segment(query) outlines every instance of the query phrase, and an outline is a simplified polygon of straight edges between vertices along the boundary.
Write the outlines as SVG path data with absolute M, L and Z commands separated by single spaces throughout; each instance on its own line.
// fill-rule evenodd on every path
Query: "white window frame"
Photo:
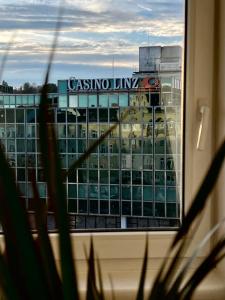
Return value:
M 216 18 L 220 14 L 224 17 L 220 19 L 224 25 L 225 6 L 224 1 L 204 0 L 188 0 L 188 11 L 187 34 L 188 39 L 187 52 L 186 99 L 185 158 L 185 211 L 186 211 L 205 173 L 215 151 L 216 146 L 224 135 L 225 122 L 224 114 L 220 116 L 217 127 L 213 126 L 213 112 L 217 103 L 217 110 L 220 104 L 225 112 L 225 105 L 218 101 L 219 93 L 224 101 L 222 80 L 220 90 L 215 95 L 215 71 L 216 63 L 215 58 L 217 53 L 215 36 L 219 37 L 215 30 L 221 26 Z M 117 299 L 132 299 L 135 295 L 139 279 L 144 250 L 146 232 L 105 232 L 105 233 L 91 233 L 94 238 L 94 245 L 100 261 L 103 273 L 105 290 L 111 295 L 111 289 L 109 273 L 111 276 Z M 164 232 L 149 232 L 149 256 L 148 279 L 146 285 L 148 290 L 175 234 L 172 230 Z M 217 194 L 210 196 L 213 204 L 209 203 L 203 220 L 192 246 L 201 239 L 216 220 L 225 215 L 224 194 L 225 170 L 223 170 L 223 177 L 218 185 Z M 202 285 L 194 299 L 223 299 L 225 292 L 224 278 L 225 272 L 225 267 L 221 264 Z M 77 268 L 80 279 L 81 290 L 85 292 L 87 266 L 84 251 L 84 245 L 89 248 L 90 234 L 85 233 L 71 234 L 74 250 L 74 257 L 77 263 Z M 210 107 L 210 117 L 208 131 L 208 140 L 203 151 L 197 151 L 196 146 L 197 135 L 199 124 L 199 118 L 198 111 L 201 104 Z M 221 51 L 219 59 L 223 59 L 223 67 L 220 72 L 225 79 L 225 62 L 224 55 L 225 51 Z M 220 12 L 215 11 L 215 1 L 221 4 L 224 10 Z M 54 245 L 57 241 L 57 235 L 53 234 L 51 238 Z M 204 257 L 211 245 L 198 258 Z M 225 30 L 220 31 L 220 38 L 225 35 Z M 215 127 L 218 133 L 215 141 Z M 56 250 L 55 256 L 59 260 L 59 256 Z

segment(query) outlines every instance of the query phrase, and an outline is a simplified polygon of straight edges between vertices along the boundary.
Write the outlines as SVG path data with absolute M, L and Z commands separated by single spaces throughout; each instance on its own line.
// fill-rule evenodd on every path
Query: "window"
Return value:
M 102 91 L 98 93 L 82 91 L 67 98 L 67 81 L 59 81 L 59 105 L 62 111 L 56 110 L 57 116 L 59 140 L 59 149 L 64 166 L 69 165 L 112 124 L 118 121 L 121 114 L 125 115 L 126 107 L 130 108 L 129 114 L 121 123 L 118 131 L 113 132 L 99 147 L 88 161 L 83 163 L 67 184 L 68 197 L 68 212 L 80 214 L 77 224 L 81 228 L 85 228 L 86 224 L 93 224 L 92 217 L 87 221 L 86 214 L 101 214 L 110 216 L 104 224 L 110 223 L 117 228 L 128 224 L 131 230 L 138 227 L 143 228 L 168 228 L 168 221 L 164 218 L 179 219 L 183 208 L 180 204 L 183 192 L 182 183 L 182 108 L 179 101 L 181 96 L 179 79 L 171 75 L 176 67 L 181 68 L 181 61 L 168 61 L 170 49 L 152 48 L 152 55 L 147 47 L 142 48 L 143 59 L 140 65 L 143 77 L 150 71 L 157 75 L 146 80 L 142 84 L 148 86 L 148 91 L 142 86 L 136 91 L 119 90 L 119 85 L 124 85 L 123 78 L 116 82 L 119 91 Z M 187 69 L 186 80 L 187 84 L 185 109 L 186 113 L 185 160 L 185 209 L 187 208 L 206 169 L 216 144 L 224 136 L 224 100 L 223 80 L 225 71 L 223 44 L 224 35 L 225 5 L 222 1 L 204 0 L 188 0 L 188 19 Z M 146 1 L 140 5 L 131 1 L 120 3 L 121 8 L 126 14 L 114 21 L 120 7 L 112 8 L 108 10 L 112 17 L 106 19 L 95 11 L 95 5 L 87 8 L 96 12 L 90 15 L 91 24 L 99 24 L 94 36 L 101 37 L 104 47 L 100 47 L 100 39 L 94 49 L 95 58 L 89 61 L 90 56 L 79 53 L 79 62 L 84 65 L 83 59 L 90 62 L 91 68 L 100 61 L 98 72 L 105 72 L 111 63 L 112 53 L 120 51 L 116 58 L 117 68 L 105 73 L 105 78 L 111 72 L 113 79 L 118 71 L 123 70 L 134 72 L 133 77 L 137 76 L 137 68 L 133 65 L 137 59 L 132 49 L 136 43 L 142 41 L 144 45 L 156 45 L 164 37 L 164 43 L 181 43 L 179 30 L 175 17 L 180 16 L 170 5 L 177 3 L 180 8 L 183 1 L 166 1 Z M 0 135 L 8 153 L 10 162 L 18 167 L 17 173 L 24 195 L 30 197 L 29 186 L 25 183 L 27 163 L 31 169 L 38 163 L 36 154 L 37 148 L 36 136 L 32 126 L 36 124 L 35 110 L 18 108 L 15 115 L 7 113 L 8 107 L 14 103 L 13 99 L 1 97 L 1 103 L 5 102 L 6 108 L 0 111 Z M 145 238 L 145 232 L 130 232 L 110 233 L 95 233 L 96 251 L 107 264 L 109 272 L 114 268 L 113 282 L 120 294 L 133 295 L 133 290 L 123 284 L 119 272 L 115 271 L 117 261 L 130 287 L 134 285 L 134 272 L 130 272 L 130 265 L 138 270 Z M 162 232 L 150 232 L 150 268 L 153 273 L 158 267 L 158 263 L 164 255 L 174 233 L 161 231 Z M 211 116 L 209 121 L 208 142 L 203 152 L 196 149 L 196 138 L 199 125 L 198 108 L 202 105 L 207 105 L 216 121 L 213 126 Z M 217 219 L 213 214 L 218 207 L 217 215 L 223 215 L 224 209 L 214 195 L 213 202 L 208 210 L 200 231 L 203 236 L 210 226 L 211 219 Z M 43 198 L 47 196 L 42 169 L 37 169 L 37 176 L 40 186 L 40 192 Z M 27 105 L 35 100 L 26 95 L 16 95 L 17 107 Z M 155 13 L 161 10 L 160 26 L 164 24 L 159 34 Z M 85 242 L 90 238 L 85 235 L 73 236 L 79 242 Z M 93 53 L 90 48 L 93 43 L 91 33 L 96 30 L 92 27 L 92 31 L 88 32 L 89 41 L 89 54 Z M 222 192 L 224 179 L 217 192 L 218 198 L 223 198 Z M 127 19 L 133 27 L 128 33 L 126 29 Z M 104 28 L 100 29 L 102 17 L 104 21 Z M 168 19 L 169 27 L 164 21 L 163 17 Z M 82 263 L 82 255 L 78 254 L 78 259 Z M 102 52 L 107 61 L 102 62 Z M 168 28 L 173 29 L 170 37 Z M 104 1 L 106 9 L 109 1 Z M 136 18 L 133 14 L 137 8 Z M 211 130 L 217 128 L 216 134 Z M 163 55 L 160 61 L 160 50 Z M 108 34 L 103 33 L 105 27 Z M 68 111 L 62 109 L 69 106 Z M 174 227 L 180 225 L 174 222 Z M 171 8 L 166 8 L 169 3 Z M 6 119 L 9 124 L 5 125 Z

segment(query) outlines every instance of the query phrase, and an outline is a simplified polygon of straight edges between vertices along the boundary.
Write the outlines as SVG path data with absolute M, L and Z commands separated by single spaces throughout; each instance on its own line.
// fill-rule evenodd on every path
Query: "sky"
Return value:
M 63 14 L 58 42 L 50 77 L 50 81 L 56 83 L 58 79 L 66 79 L 72 76 L 78 78 L 111 78 L 114 72 L 114 77 L 130 77 L 133 71 L 138 71 L 138 51 L 139 46 L 170 45 L 182 45 L 184 28 L 184 0 L 66 0 L 62 1 L 56 0 L 0 0 L 1 7 L 0 14 L 0 65 L 9 41 L 13 40 L 3 74 L 3 79 L 7 81 L 9 85 L 19 86 L 26 82 L 41 84 L 43 80 L 56 26 L 60 3 L 62 3 Z

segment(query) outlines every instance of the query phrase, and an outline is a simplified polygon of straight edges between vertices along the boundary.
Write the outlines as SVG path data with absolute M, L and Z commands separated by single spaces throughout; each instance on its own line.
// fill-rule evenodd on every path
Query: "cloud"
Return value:
M 91 77 L 95 77 L 94 66 L 97 74 L 101 69 L 106 74 L 106 70 L 110 70 L 113 55 L 120 71 L 132 70 L 132 65 L 138 65 L 138 47 L 146 45 L 150 41 L 151 45 L 167 45 L 182 44 L 184 26 L 183 15 L 184 0 L 137 0 L 64 0 L 64 13 L 54 69 L 55 74 L 67 74 L 72 67 L 82 73 L 81 68 Z M 29 73 L 39 81 L 45 67 L 51 47 L 58 11 L 58 0 L 20 0 L 19 5 L 17 0 L 1 0 L 0 21 L 1 32 L 0 41 L 0 60 L 3 55 L 12 32 L 17 31 L 18 33 L 10 54 L 7 64 L 8 69 L 5 74 L 13 74 L 13 67 L 15 74 L 20 74 L 23 83 L 23 76 L 29 78 Z M 12 75 L 11 81 L 15 80 Z
M 152 12 L 152 8 L 143 6 L 143 5 L 138 4 L 137 6 L 142 9 L 148 11 Z

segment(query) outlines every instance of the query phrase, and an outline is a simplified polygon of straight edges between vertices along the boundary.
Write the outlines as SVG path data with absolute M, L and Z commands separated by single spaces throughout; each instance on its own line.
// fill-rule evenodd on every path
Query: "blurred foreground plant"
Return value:
M 77 278 L 72 251 L 66 202 L 66 192 L 63 183 L 64 178 L 73 172 L 115 128 L 117 124 L 113 126 L 103 135 L 71 166 L 66 175 L 62 173 L 54 128 L 52 112 L 47 100 L 47 87 L 49 75 L 57 41 L 60 24 L 60 20 L 57 24 L 56 32 L 46 74 L 45 82 L 42 91 L 39 112 L 39 126 L 40 146 L 43 169 L 48 191 L 48 205 L 53 209 L 59 235 L 60 273 L 58 272 L 47 228 L 47 205 L 41 201 L 33 173 L 32 185 L 35 207 L 35 216 L 37 231 L 37 235 L 33 235 L 29 227 L 28 215 L 22 201 L 20 193 L 12 170 L 9 166 L 3 150 L 0 147 L 0 222 L 3 228 L 5 243 L 5 250 L 0 252 L 0 282 L 1 292 L 4 300 L 27 300 L 31 299 L 42 300 L 60 299 L 69 300 L 80 298 Z M 180 228 L 168 252 L 173 254 L 172 260 L 165 259 L 155 280 L 150 294 L 147 298 L 151 300 L 161 300 L 190 299 L 193 293 L 199 284 L 206 276 L 225 256 L 225 237 L 221 236 L 214 245 L 210 252 L 191 275 L 187 275 L 193 261 L 212 236 L 220 227 L 225 222 L 223 221 L 212 228 L 204 239 L 196 248 L 192 256 L 184 263 L 179 259 L 187 250 L 189 246 L 187 236 L 196 232 L 191 229 L 201 217 L 209 195 L 215 184 L 225 157 L 225 140 L 218 151 Z M 95 258 L 94 247 L 91 239 L 90 252 L 88 262 L 87 290 L 86 299 L 105 299 L 104 292 L 104 278 L 102 278 L 99 260 Z M 144 299 L 144 290 L 146 278 L 148 255 L 148 245 L 146 241 L 146 246 L 136 299 L 140 300 Z M 95 266 L 97 260 L 97 271 Z

